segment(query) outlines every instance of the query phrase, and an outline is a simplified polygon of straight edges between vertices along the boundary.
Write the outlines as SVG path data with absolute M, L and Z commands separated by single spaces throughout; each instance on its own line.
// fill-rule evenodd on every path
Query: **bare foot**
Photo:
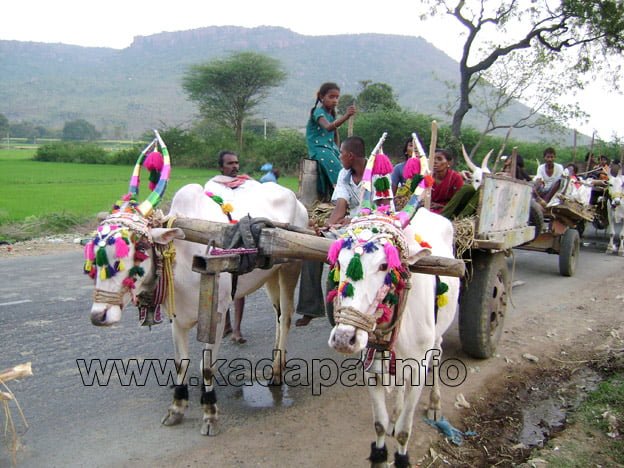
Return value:
M 232 329 L 231 326 L 227 326 L 227 323 L 223 333 L 223 337 L 225 337 L 231 334 L 232 333 Z
M 237 344 L 243 344 L 247 342 L 247 340 L 240 335 L 234 335 L 231 337 L 231 341 Z
M 302 317 L 297 320 L 296 319 L 295 325 L 298 327 L 307 326 L 314 317 L 307 315 L 303 315 Z

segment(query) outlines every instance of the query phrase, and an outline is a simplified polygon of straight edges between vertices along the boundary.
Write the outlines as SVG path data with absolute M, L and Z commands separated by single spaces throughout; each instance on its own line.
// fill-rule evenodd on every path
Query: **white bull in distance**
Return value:
M 427 372 L 433 358 L 440 362 L 442 335 L 454 320 L 458 302 L 459 278 L 421 274 L 409 274 L 409 266 L 426 254 L 453 259 L 453 226 L 446 218 L 421 208 L 403 230 L 393 218 L 374 215 L 355 218 L 347 228 L 346 234 L 331 246 L 329 258 L 338 268 L 330 273 L 338 285 L 333 296 L 336 322 L 329 339 L 329 346 L 341 353 L 348 354 L 358 353 L 366 349 L 372 336 L 389 326 L 385 349 L 379 351 L 379 340 L 366 351 L 368 356 L 381 352 L 390 353 L 388 368 L 384 368 L 384 359 L 378 360 L 379 354 L 374 357 L 365 378 L 373 404 L 373 419 L 376 437 L 371 447 L 370 460 L 374 466 L 387 462 L 386 436 L 394 436 L 398 443 L 395 459 L 395 466 L 409 466 L 408 445 L 415 410 L 424 386 Z M 440 392 L 435 368 L 428 414 L 431 419 L 440 419 Z M 404 304 L 402 315 L 394 329 L 386 323 L 394 303 Z M 394 390 L 394 409 L 390 413 L 386 405 L 385 394 L 388 389 Z M 394 375 L 388 370 L 395 367 Z
M 148 220 L 130 207 L 122 206 L 120 210 L 103 221 L 98 228 L 92 253 L 95 282 L 95 293 L 90 315 L 93 325 L 110 326 L 119 321 L 124 307 L 143 291 L 153 291 L 156 283 L 156 246 L 172 241 L 175 248 L 175 265 L 173 271 L 173 284 L 175 312 L 172 322 L 172 331 L 176 363 L 178 372 L 173 401 L 161 422 L 166 425 L 181 423 L 188 403 L 187 368 L 189 360 L 189 332 L 198 322 L 200 274 L 192 271 L 191 263 L 194 256 L 206 253 L 206 245 L 182 240 L 185 234 L 179 229 L 151 228 Z M 174 196 L 169 215 L 226 223 L 229 221 L 227 211 L 234 221 L 248 215 L 305 228 L 308 222 L 307 212 L 292 191 L 273 183 L 261 184 L 255 181 L 247 181 L 241 187 L 230 189 L 221 184 L 209 182 L 205 187 L 195 184 L 184 186 Z M 264 284 L 276 314 L 276 334 L 273 370 L 273 383 L 281 383 L 285 362 L 286 340 L 294 308 L 294 293 L 301 266 L 301 262 L 293 261 L 265 270 L 257 269 L 239 278 L 235 297 L 244 297 Z M 204 383 L 201 399 L 203 410 L 202 435 L 214 435 L 219 416 L 210 361 L 202 363 Z M 218 311 L 223 314 L 232 301 L 230 274 L 219 274 Z M 212 362 L 216 360 L 224 325 L 222 320 L 217 327 L 215 345 L 205 345 Z M 133 268 L 124 269 L 121 263 L 134 264 Z
M 609 240 L 606 253 L 617 253 L 621 256 L 624 256 L 624 176 L 620 173 L 616 176 L 609 176 L 607 188 L 608 199 L 607 209 L 609 225 L 608 226 Z M 619 233 L 616 237 L 616 225 L 619 225 Z M 619 247 L 616 243 L 616 238 L 619 238 Z

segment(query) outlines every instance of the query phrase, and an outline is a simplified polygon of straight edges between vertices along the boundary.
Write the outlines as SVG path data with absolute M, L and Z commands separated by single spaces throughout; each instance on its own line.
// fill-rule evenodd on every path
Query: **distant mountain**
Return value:
M 206 62 L 237 50 L 253 50 L 279 59 L 288 74 L 287 82 L 275 89 L 256 114 L 280 126 L 303 128 L 319 85 L 327 80 L 340 83 L 343 93 L 357 94 L 360 80 L 386 83 L 392 86 L 402 107 L 441 118 L 439 108 L 446 100 L 447 92 L 443 81 L 457 82 L 457 63 L 425 40 L 415 37 L 375 34 L 324 36 L 304 36 L 280 27 L 208 27 L 199 29 L 136 37 L 131 46 L 123 50 L 0 40 L 0 112 L 13 121 L 28 120 L 60 129 L 65 121 L 82 118 L 91 122 L 107 136 L 135 136 L 164 122 L 170 126 L 188 123 L 197 116 L 196 106 L 188 100 L 181 86 L 182 77 L 190 65 Z M 530 139 L 538 139 L 536 132 L 517 131 L 514 136 Z M 480 123 L 471 116 L 465 122 L 480 129 Z

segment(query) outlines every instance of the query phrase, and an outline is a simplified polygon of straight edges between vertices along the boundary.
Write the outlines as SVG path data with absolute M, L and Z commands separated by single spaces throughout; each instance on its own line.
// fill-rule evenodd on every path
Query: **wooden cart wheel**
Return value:
M 472 280 L 465 285 L 461 294 L 459 317 L 459 331 L 463 350 L 472 357 L 481 358 L 488 358 L 493 355 L 503 330 L 504 319 L 507 308 L 507 292 L 509 288 L 508 269 L 504 253 L 500 252 L 494 253 L 473 251 Z
M 580 245 L 580 237 L 578 231 L 575 229 L 570 228 L 565 231 L 561 238 L 560 244 L 559 261 L 559 270 L 561 275 L 570 277 L 574 275 L 578 258 Z

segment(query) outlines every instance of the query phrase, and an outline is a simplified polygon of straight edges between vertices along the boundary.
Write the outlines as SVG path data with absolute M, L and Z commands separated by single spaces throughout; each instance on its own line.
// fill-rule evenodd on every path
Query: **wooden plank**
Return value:
M 503 231 L 492 232 L 488 233 L 486 238 L 482 239 L 475 239 L 474 244 L 475 248 L 488 249 L 504 250 L 512 248 L 533 240 L 535 237 L 535 226 L 525 226 L 525 227 Z
M 477 228 L 475 237 L 479 239 L 487 239 L 490 232 L 507 231 L 528 226 L 532 186 L 526 182 L 504 176 L 484 174 L 484 179 L 480 190 L 481 194 L 477 211 Z

